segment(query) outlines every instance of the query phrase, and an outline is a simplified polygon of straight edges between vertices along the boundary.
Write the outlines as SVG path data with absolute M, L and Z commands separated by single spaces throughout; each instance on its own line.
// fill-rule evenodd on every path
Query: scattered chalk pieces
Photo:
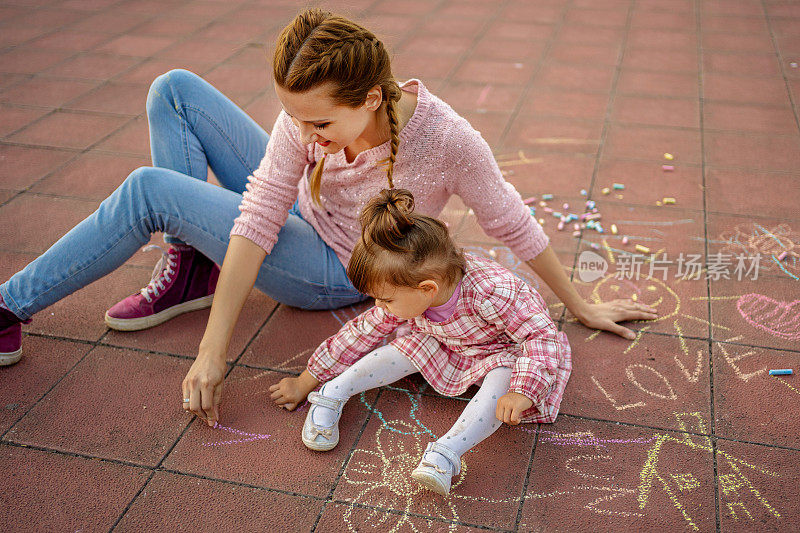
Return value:
M 540 207 L 544 207 L 547 206 L 547 202 L 543 201 L 540 201 L 539 204 Z
M 616 199 L 623 199 L 623 195 L 621 194 L 617 194 L 615 195 Z
M 676 203 L 676 202 L 675 198 L 670 197 L 666 197 L 664 198 L 663 199 L 663 204 L 666 205 L 672 205 Z
M 790 64 L 791 68 L 798 68 L 798 63 L 796 62 L 791 62 Z
M 545 219 L 541 218 L 539 218 L 538 221 L 540 225 L 544 225 L 545 223 Z
M 638 243 L 635 247 L 636 251 L 638 251 L 644 253 L 650 253 L 650 249 L 649 248 L 639 244 Z
M 664 159 L 669 160 L 674 160 L 674 158 L 673 154 L 669 153 L 664 153 Z
M 583 196 L 587 196 L 588 194 L 587 190 L 585 189 L 581 189 L 580 194 Z
M 791 375 L 793 374 L 793 370 L 791 369 L 774 369 L 769 371 L 769 375 Z
M 557 229 L 560 231 L 564 229 L 564 222 L 562 221 L 558 223 Z
M 626 245 L 628 244 L 629 240 L 627 236 L 623 236 L 622 241 L 623 244 Z
M 564 203 L 562 206 L 562 207 L 564 210 L 568 210 L 569 209 L 569 205 L 568 203 Z
M 656 205 L 658 206 L 662 206 L 662 202 L 660 201 L 656 201 Z
M 624 184 L 616 183 L 613 184 L 613 189 L 618 190 L 624 190 L 625 188 Z
M 523 202 L 525 205 L 529 205 L 536 202 L 538 198 L 534 197 L 530 197 L 528 198 L 523 200 Z
M 675 167 L 672 165 L 662 165 L 662 170 L 667 171 L 674 171 Z
M 555 211 L 552 208 L 548 207 L 544 207 L 544 209 L 543 210 L 548 213 L 552 213 Z
M 787 255 L 788 253 L 789 252 L 785 250 L 776 258 L 780 261 L 783 261 Z
M 596 249 L 600 249 L 600 245 L 596 243 L 590 243 L 591 248 Z
M 497 252 L 493 249 L 492 250 L 488 250 L 490 251 L 488 252 L 491 257 L 494 258 L 497 256 Z
M 606 187 L 601 190 L 602 194 L 607 195 L 610 193 L 610 189 Z
M 614 224 L 612 224 L 611 227 L 611 231 L 613 235 L 616 235 L 618 233 L 618 229 L 616 225 Z
M 553 194 L 543 194 L 542 197 L 543 200 L 552 200 L 553 198 Z

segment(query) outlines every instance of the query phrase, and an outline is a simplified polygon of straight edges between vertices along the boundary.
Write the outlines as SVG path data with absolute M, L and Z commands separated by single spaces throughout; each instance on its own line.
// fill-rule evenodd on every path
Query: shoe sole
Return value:
M 0 366 L 8 366 L 12 365 L 16 363 L 21 359 L 22 355 L 22 349 L 20 348 L 14 352 L 0 353 Z
M 207 308 L 212 305 L 214 294 L 208 296 L 189 301 L 169 307 L 158 313 L 140 318 L 125 319 L 113 317 L 105 313 L 105 323 L 109 328 L 120 331 L 136 331 L 150 328 L 156 326 L 184 313 Z
M 330 443 L 321 443 L 314 441 L 310 441 L 303 437 L 302 436 L 302 440 L 305 446 L 310 449 L 316 451 L 328 451 L 332 449 L 338 445 L 338 441 Z
M 410 476 L 426 488 L 443 496 L 447 497 L 450 493 L 443 488 L 436 477 L 425 472 L 420 472 L 414 471 Z

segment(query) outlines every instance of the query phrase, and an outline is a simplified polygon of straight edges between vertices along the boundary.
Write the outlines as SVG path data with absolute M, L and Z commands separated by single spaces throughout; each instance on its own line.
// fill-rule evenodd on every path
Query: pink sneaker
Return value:
M 160 324 L 186 312 L 207 308 L 211 306 L 219 274 L 217 265 L 193 248 L 185 245 L 172 245 L 167 252 L 157 245 L 143 247 L 142 251 L 147 251 L 157 248 L 161 250 L 162 256 L 155 268 L 150 282 L 145 288 L 117 303 L 106 312 L 105 322 L 112 330 L 131 331 L 146 329 Z
M 8 366 L 16 363 L 22 358 L 21 340 L 22 342 L 21 324 L 17 323 L 8 327 L 0 332 L 0 366 Z

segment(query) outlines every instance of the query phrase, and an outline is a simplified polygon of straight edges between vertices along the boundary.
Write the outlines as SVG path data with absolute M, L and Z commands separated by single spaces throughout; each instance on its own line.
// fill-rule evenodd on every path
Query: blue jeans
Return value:
M 0 287 L 0 294 L 11 311 L 23 320 L 116 269 L 148 242 L 154 232 L 165 231 L 167 242 L 186 242 L 218 264 L 222 263 L 229 241 L 229 236 L 249 175 L 258 167 L 270 136 L 230 100 L 198 76 L 185 70 L 173 70 L 157 78 L 149 90 L 147 106 L 153 167 L 142 167 L 132 172 L 120 187 L 105 200 L 94 213 L 77 225 L 43 254 Z M 278 302 L 305 309 L 331 309 L 359 302 L 367 298 L 353 287 L 341 262 L 333 251 L 301 216 L 295 204 L 278 236 L 277 242 L 262 264 L 255 286 Z M 206 183 L 209 165 L 223 187 Z

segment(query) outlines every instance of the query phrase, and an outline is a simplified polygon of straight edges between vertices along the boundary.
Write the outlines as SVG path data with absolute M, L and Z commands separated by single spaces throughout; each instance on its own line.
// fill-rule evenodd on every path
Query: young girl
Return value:
M 280 34 L 273 59 L 274 88 L 283 107 L 270 136 L 233 103 L 199 77 L 184 70 L 173 70 L 156 79 L 146 99 L 153 166 L 136 169 L 100 207 L 27 267 L 0 286 L 0 364 L 11 364 L 21 357 L 21 321 L 119 267 L 160 230 L 172 246 L 148 286 L 110 308 L 105 319 L 110 327 L 129 330 L 151 327 L 181 313 L 213 304 L 198 354 L 182 384 L 183 407 L 214 424 L 218 417 L 229 341 L 246 297 L 254 285 L 278 302 L 306 309 L 330 309 L 358 302 L 366 298 L 349 281 L 344 267 L 359 236 L 357 213 L 388 181 L 414 192 L 420 213 L 436 216 L 452 194 L 458 194 L 473 211 L 486 233 L 504 242 L 541 277 L 574 315 L 589 327 L 607 329 L 629 337 L 634 333 L 614 321 L 655 318 L 654 310 L 627 299 L 593 305 L 582 300 L 566 276 L 541 227 L 531 218 L 518 193 L 503 179 L 490 148 L 477 131 L 415 78 L 399 85 L 392 74 L 388 51 L 373 33 L 346 19 L 315 8 L 300 13 Z M 223 187 L 206 183 L 208 165 Z
M 557 330 L 540 295 L 500 265 L 462 252 L 455 247 L 443 222 L 415 213 L 413 197 L 406 189 L 384 190 L 366 206 L 361 217 L 363 232 L 349 262 L 348 275 L 357 289 L 374 297 L 377 305 L 345 324 L 341 330 L 322 344 L 311 357 L 306 370 L 297 378 L 285 378 L 270 388 L 275 403 L 292 409 L 308 395 L 310 407 L 301 435 L 305 446 L 319 451 L 335 448 L 339 439 L 338 421 L 346 400 L 360 392 L 396 381 L 417 371 L 441 394 L 455 396 L 482 380 L 482 385 L 451 429 L 435 442 L 429 443 L 418 467 L 410 475 L 438 494 L 448 495 L 452 476 L 459 474 L 463 454 L 497 430 L 501 423 L 554 422 L 571 369 L 571 352 L 565 334 Z M 411 332 L 376 350 L 391 332 L 408 320 Z M 320 382 L 325 382 L 319 393 L 311 392 Z

